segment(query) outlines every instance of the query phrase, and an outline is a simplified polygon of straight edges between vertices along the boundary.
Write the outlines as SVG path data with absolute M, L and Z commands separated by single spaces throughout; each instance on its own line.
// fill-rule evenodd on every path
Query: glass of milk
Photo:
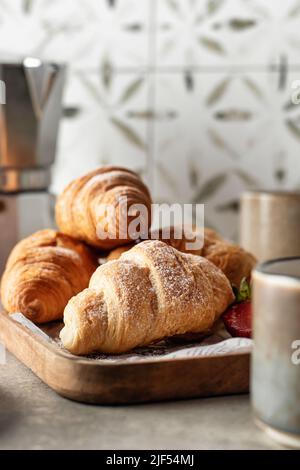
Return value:
M 300 448 L 300 256 L 291 258 L 282 258 L 264 262 L 258 265 L 253 273 L 253 326 L 254 348 L 252 362 L 251 384 L 253 409 L 256 421 L 262 427 L 276 440 L 284 445 Z

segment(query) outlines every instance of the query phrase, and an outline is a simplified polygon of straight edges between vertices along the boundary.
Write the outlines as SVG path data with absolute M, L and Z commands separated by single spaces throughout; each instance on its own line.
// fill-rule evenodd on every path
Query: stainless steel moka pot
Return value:
M 52 226 L 53 222 L 51 196 L 48 191 L 51 181 L 51 166 L 54 164 L 58 131 L 62 108 L 62 96 L 65 74 L 65 66 L 45 63 L 36 58 L 28 58 L 20 62 L 0 64 L 0 76 L 2 93 L 5 99 L 0 106 L 0 274 L 3 270 L 9 253 L 14 245 L 21 239 L 37 230 Z

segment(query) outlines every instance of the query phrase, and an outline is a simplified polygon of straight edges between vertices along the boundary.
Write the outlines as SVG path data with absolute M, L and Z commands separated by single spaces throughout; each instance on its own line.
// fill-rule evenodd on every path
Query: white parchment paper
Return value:
M 236 353 L 250 353 L 252 348 L 253 340 L 246 338 L 233 338 L 226 332 L 221 321 L 215 331 L 210 335 L 199 339 L 195 342 L 178 342 L 178 339 L 170 339 L 145 347 L 136 349 L 130 353 L 119 355 L 113 355 L 95 354 L 87 357 L 91 360 L 103 360 L 113 362 L 134 362 L 173 359 L 221 355 L 226 355 Z M 53 338 L 47 334 L 20 313 L 16 313 L 11 316 L 14 320 L 28 328 L 36 334 L 40 335 L 44 340 L 56 343 L 59 348 L 64 348 L 58 338 Z

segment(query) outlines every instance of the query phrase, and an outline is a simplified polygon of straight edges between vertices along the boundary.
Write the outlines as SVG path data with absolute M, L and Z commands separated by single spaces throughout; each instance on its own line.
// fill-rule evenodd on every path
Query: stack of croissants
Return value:
M 204 229 L 204 242 L 202 248 L 197 250 L 188 250 L 185 238 L 178 240 L 175 236 L 174 226 L 170 228 L 170 237 L 162 241 L 162 231 L 151 231 L 151 197 L 149 191 L 137 174 L 127 169 L 116 167 L 102 167 L 71 182 L 57 199 L 56 208 L 56 221 L 59 231 L 49 229 L 40 231 L 19 242 L 10 255 L 1 282 L 1 295 L 3 306 L 8 313 L 20 312 L 36 324 L 63 319 L 65 323 L 60 335 L 63 346 L 73 354 L 86 355 L 95 352 L 117 354 L 173 336 L 209 331 L 234 299 L 232 286 L 238 286 L 242 278 L 249 278 L 252 269 L 256 262 L 255 258 L 238 246 L 230 244 L 211 229 Z M 128 208 L 133 204 L 143 204 L 148 213 L 148 240 L 132 242 L 127 233 L 120 233 L 121 222 L 118 218 L 112 219 L 101 207 L 109 205 L 121 210 L 125 200 Z M 99 226 L 110 236 L 99 238 L 98 233 Z M 104 254 L 108 260 L 99 266 L 99 259 Z

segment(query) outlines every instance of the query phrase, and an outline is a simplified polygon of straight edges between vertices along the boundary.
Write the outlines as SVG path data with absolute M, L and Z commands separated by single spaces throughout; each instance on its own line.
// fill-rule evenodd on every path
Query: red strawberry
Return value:
M 234 337 L 242 337 L 251 338 L 252 332 L 251 323 L 252 325 L 252 314 L 251 301 L 247 300 L 230 306 L 224 314 L 223 317 L 224 324 L 228 332 Z

